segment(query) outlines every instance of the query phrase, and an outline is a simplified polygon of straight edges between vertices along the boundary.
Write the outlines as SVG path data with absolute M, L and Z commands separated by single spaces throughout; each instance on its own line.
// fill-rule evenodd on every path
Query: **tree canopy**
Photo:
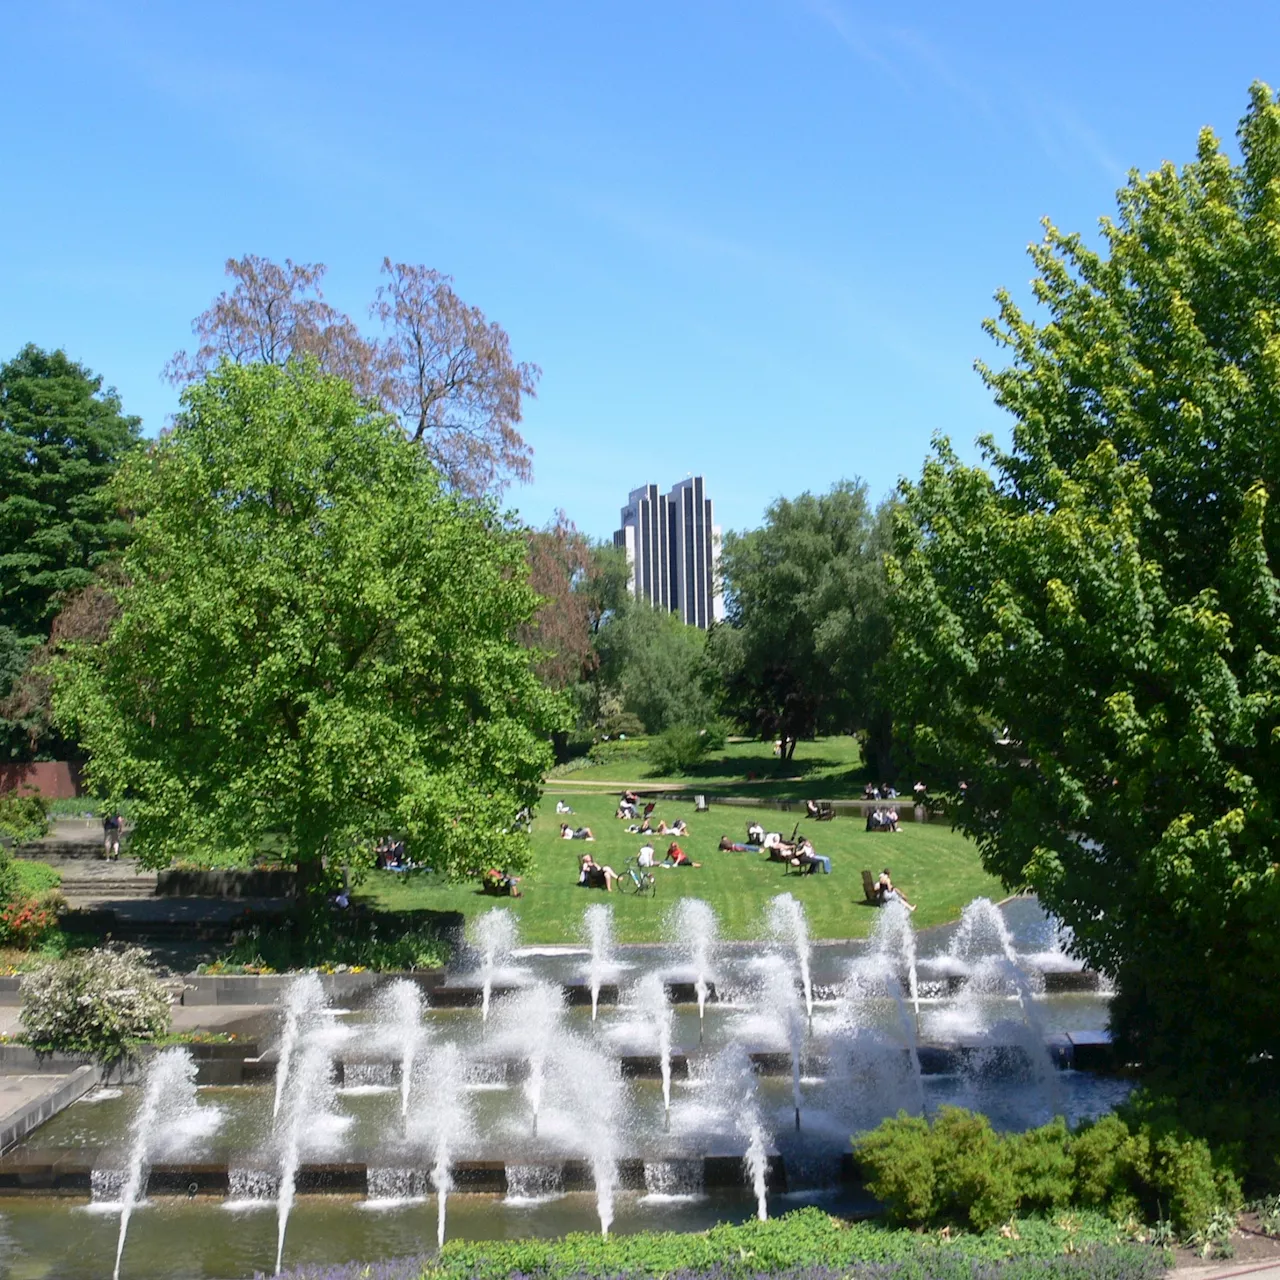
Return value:
M 710 647 L 724 683 L 725 708 L 735 720 L 762 738 L 781 738 L 788 758 L 797 740 L 821 733 L 867 729 L 877 717 L 873 669 L 886 650 L 888 639 L 881 563 L 885 537 L 860 482 L 841 481 L 825 494 L 778 500 L 768 510 L 763 528 L 725 538 L 721 566 L 725 581 L 727 626 L 715 629 Z
M 1257 84 L 1238 136 L 1243 163 L 1233 163 L 1210 130 L 1202 132 L 1195 162 L 1129 178 L 1115 218 L 1102 221 L 1105 253 L 1051 226 L 1032 252 L 1039 319 L 1028 318 L 1004 292 L 989 333 L 1012 355 L 1009 367 L 981 372 L 1014 421 L 1010 448 L 981 442 L 990 471 L 962 464 L 943 440 L 917 485 L 905 487 L 891 570 L 896 631 L 894 667 L 897 703 L 941 782 L 967 781 L 952 810 L 959 826 L 978 840 L 987 866 L 1011 885 L 1028 885 L 1073 928 L 1078 953 L 1118 982 L 1112 1026 L 1158 1084 L 1184 1100 L 1184 1116 L 1221 1138 L 1277 1141 L 1280 1048 L 1280 643 L 1280 584 L 1275 575 L 1280 528 L 1272 499 L 1280 470 L 1280 109 L 1267 87 Z
M 540 369 L 513 360 L 506 331 L 454 294 L 451 277 L 423 265 L 382 261 L 383 284 L 377 289 L 369 314 L 381 324 L 382 334 L 365 335 L 351 318 L 325 301 L 320 285 L 326 270 L 324 264 L 276 263 L 253 254 L 226 262 L 226 273 L 235 283 L 191 324 L 199 344 L 194 352 L 178 351 L 166 368 L 171 381 L 181 386 L 202 378 L 222 361 L 281 364 L 304 355 L 313 357 L 324 371 L 344 377 L 361 395 L 397 417 L 409 439 L 420 444 L 452 488 L 468 495 L 500 494 L 509 482 L 531 479 L 531 450 L 519 432 L 523 397 L 535 395 Z
M 121 543 L 128 530 L 106 485 L 123 459 L 138 446 L 141 419 L 123 414 L 116 391 L 103 388 L 102 379 L 60 351 L 48 352 L 30 344 L 0 368 L 0 755 L 28 756 L 47 731 L 44 716 L 13 693 L 28 671 L 30 655 L 48 640 L 53 619 L 66 600 L 93 583 L 96 571 Z
M 121 470 L 114 493 L 136 515 L 117 593 L 120 613 L 104 643 L 66 645 L 54 669 L 54 711 L 90 750 L 90 786 L 105 798 L 133 797 L 134 849 L 146 865 L 162 865 L 193 844 L 250 856 L 271 836 L 305 869 L 328 857 L 357 860 L 382 830 L 405 833 L 420 860 L 457 876 L 482 865 L 522 866 L 527 856 L 525 837 L 512 831 L 517 810 L 535 801 L 564 706 L 538 680 L 516 635 L 538 603 L 527 583 L 524 541 L 489 509 L 453 494 L 391 417 L 372 411 L 345 382 L 306 361 L 275 365 L 226 364 L 186 391 L 172 432 Z

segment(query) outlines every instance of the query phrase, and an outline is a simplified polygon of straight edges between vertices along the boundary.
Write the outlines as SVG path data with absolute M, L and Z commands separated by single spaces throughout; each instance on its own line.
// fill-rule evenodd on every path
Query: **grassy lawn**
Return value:
M 833 875 L 784 875 L 783 866 L 751 853 L 720 853 L 716 847 L 722 833 L 743 841 L 747 820 L 756 815 L 766 827 L 790 833 L 796 817 L 773 811 L 713 805 L 711 813 L 696 815 L 690 802 L 659 801 L 653 819 L 685 817 L 692 834 L 679 842 L 691 858 L 704 864 L 698 869 L 658 869 L 657 899 L 638 898 L 619 892 L 611 893 L 618 939 L 625 942 L 659 941 L 663 936 L 663 917 L 675 899 L 684 895 L 704 898 L 716 908 L 725 939 L 759 938 L 765 905 L 775 894 L 790 892 L 805 904 L 813 938 L 862 937 L 869 932 L 877 912 L 862 904 L 861 868 L 878 871 L 887 864 L 908 898 L 919 906 L 914 919 L 917 928 L 951 921 L 974 896 L 1002 896 L 1001 884 L 982 870 L 974 844 L 944 825 L 904 823 L 899 834 L 866 833 L 862 822 L 846 817 L 802 826 L 820 852 L 833 858 Z M 524 897 L 514 900 L 487 898 L 475 885 L 447 885 L 431 877 L 372 872 L 358 895 L 379 908 L 457 910 L 469 918 L 497 904 L 510 906 L 519 916 L 525 943 L 577 942 L 583 912 L 589 903 L 606 899 L 604 892 L 577 886 L 577 857 L 589 848 L 598 862 L 619 869 L 639 848 L 644 838 L 625 833 L 625 823 L 613 819 L 617 794 L 575 791 L 556 782 L 546 794 L 532 831 L 533 867 L 523 881 Z M 597 838 L 593 844 L 561 840 L 555 804 L 562 797 L 574 807 L 573 825 L 590 827 Z M 661 857 L 670 839 L 654 838 L 655 849 Z
M 772 755 L 770 743 L 755 741 L 732 741 L 681 778 L 662 777 L 647 762 L 644 739 L 604 744 L 605 760 L 557 775 L 553 785 L 573 787 L 631 783 L 647 786 L 682 786 L 711 795 L 723 794 L 782 795 L 791 798 L 832 798 L 859 797 L 870 776 L 864 767 L 857 741 L 851 736 L 834 736 L 798 744 L 792 759 L 784 762 Z

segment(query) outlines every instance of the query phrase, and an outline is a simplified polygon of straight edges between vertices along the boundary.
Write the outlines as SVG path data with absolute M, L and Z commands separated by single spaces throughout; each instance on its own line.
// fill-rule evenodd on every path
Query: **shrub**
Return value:
M 687 773 L 703 759 L 710 748 L 707 730 L 691 724 L 674 725 L 650 740 L 647 754 L 652 769 L 659 774 L 673 776 Z
M 0 792 L 0 845 L 6 842 L 20 844 L 42 837 L 48 830 L 48 801 L 38 793 L 30 790 Z
M 1053 1211 L 1074 1205 L 1108 1212 L 1117 1222 L 1139 1217 L 1151 1222 L 1166 1218 L 1183 1238 L 1205 1232 L 1217 1211 L 1235 1209 L 1240 1203 L 1240 1188 L 1225 1160 L 1216 1160 L 1206 1143 L 1189 1135 L 1170 1118 L 1153 1113 L 1143 1120 L 1110 1115 L 1071 1133 L 1061 1119 L 1021 1134 L 995 1134 L 985 1117 L 958 1108 L 942 1107 L 932 1123 L 901 1114 L 854 1141 L 868 1189 L 884 1203 L 891 1222 L 915 1226 L 955 1224 L 982 1231 L 1018 1213 Z
M 169 1002 L 163 986 L 148 965 L 146 952 L 140 948 L 117 950 L 99 948 L 50 961 L 28 976 L 22 986 L 22 1021 L 27 1042 L 38 1051 L 85 1053 L 109 1064 L 124 1058 L 134 1042 L 152 1039 L 167 1032 L 170 1020 Z
M 40 946 L 58 929 L 60 913 L 65 909 L 65 900 L 59 890 L 52 889 L 34 897 L 15 897 L 0 909 L 0 944 L 31 950 Z

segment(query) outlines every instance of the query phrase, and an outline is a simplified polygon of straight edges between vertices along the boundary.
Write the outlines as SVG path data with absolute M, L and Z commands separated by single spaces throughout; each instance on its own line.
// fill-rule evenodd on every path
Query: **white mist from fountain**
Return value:
M 767 921 L 770 933 L 777 939 L 790 945 L 794 951 L 803 987 L 806 1011 L 809 1018 L 813 1016 L 813 997 L 810 965 L 811 949 L 806 916 L 802 904 L 788 892 L 772 898 L 768 908 Z
M 614 957 L 613 912 L 612 906 L 598 903 L 588 907 L 584 914 L 584 927 L 590 947 L 590 959 L 587 972 L 591 994 L 592 1022 L 597 1018 L 600 989 L 605 978 L 612 974 L 616 976 L 617 966 Z
M 1020 1005 L 1027 1034 L 1023 1047 L 1029 1059 L 1033 1076 L 1046 1098 L 1050 1112 L 1060 1112 L 1057 1073 L 1051 1058 L 1047 1043 L 1047 1028 L 1043 1014 L 1036 1000 L 1026 972 L 1017 964 L 1006 961 L 1003 966 L 1013 987 Z
M 430 1152 L 431 1160 L 430 1177 L 437 1193 L 437 1245 L 442 1246 L 445 1241 L 448 1197 L 453 1185 L 452 1171 L 459 1152 L 473 1137 L 472 1107 L 464 1056 L 458 1045 L 446 1042 L 431 1052 L 424 1061 L 420 1074 L 422 1088 L 414 1094 L 416 1104 L 411 1115 L 410 1141 Z
M 708 1065 L 706 1079 L 708 1092 L 714 1100 L 721 1116 L 721 1122 L 739 1134 L 746 1144 L 743 1159 L 756 1201 L 758 1220 L 767 1221 L 767 1183 L 768 1161 L 765 1130 L 760 1115 L 757 1093 L 757 1082 L 750 1058 L 743 1045 L 735 1040 L 725 1047 Z
M 188 1134 L 194 1129 L 208 1131 L 216 1125 L 220 1113 L 213 1109 L 201 1109 L 198 1103 L 195 1083 L 197 1068 L 188 1049 L 171 1047 L 158 1053 L 148 1065 L 141 1101 L 132 1123 L 130 1157 L 121 1195 L 121 1217 L 113 1276 L 118 1280 L 127 1233 L 133 1210 L 144 1194 L 150 1162 L 157 1148 L 165 1144 L 166 1131 L 181 1130 Z
M 503 962 L 510 958 L 518 943 L 518 930 L 516 918 L 508 908 L 494 908 L 477 917 L 474 926 L 474 942 L 481 954 L 482 996 L 482 1021 L 487 1023 L 494 975 Z
M 693 972 L 698 1006 L 700 1043 L 703 1037 L 705 1008 L 714 974 L 715 951 L 718 939 L 718 922 L 713 908 L 703 900 L 694 898 L 682 898 L 667 917 L 667 933 L 674 945 L 682 949 L 688 954 Z
M 423 1018 L 424 1003 L 421 991 L 416 983 L 408 979 L 398 979 L 380 993 L 375 1008 L 376 1039 L 387 1045 L 398 1054 L 402 1122 L 407 1117 L 410 1093 L 415 1063 L 427 1034 Z
M 915 1015 L 919 1015 L 919 990 L 915 936 L 911 921 L 911 914 L 900 899 L 891 899 L 879 911 L 867 943 L 868 956 L 882 958 L 886 966 L 894 968 L 906 978 L 907 988 Z
M 806 1030 L 805 1017 L 801 1007 L 793 975 L 783 963 L 777 962 L 766 968 L 760 992 L 761 1011 L 774 1019 L 789 1050 L 791 1062 L 792 1096 L 796 1131 L 801 1129 L 801 1059 Z
M 981 897 L 971 901 L 963 910 L 959 924 L 948 948 L 947 957 L 965 971 L 984 958 L 993 955 L 1001 956 L 1011 964 L 1017 965 L 1018 959 L 1011 934 L 1000 910 L 989 898 Z
M 288 1220 L 295 1200 L 297 1174 L 305 1147 L 323 1145 L 334 1137 L 349 1120 L 335 1116 L 334 1037 L 314 1035 L 302 1041 L 276 1129 L 279 1146 L 279 1186 L 277 1200 L 278 1235 L 276 1273 L 281 1271 Z
M 623 1110 L 623 1094 L 619 1060 L 600 1051 L 580 1038 L 566 1034 L 558 1044 L 549 1084 L 561 1115 L 572 1117 L 572 1143 L 588 1160 L 592 1170 L 601 1235 L 607 1237 L 614 1218 L 614 1200 L 618 1182 L 618 1142 L 629 1121 Z
M 637 986 L 635 996 L 637 1005 L 653 1028 L 658 1049 L 664 1104 L 664 1127 L 669 1128 L 671 1104 L 671 1057 L 674 1020 L 674 1011 L 668 999 L 666 987 L 661 974 L 655 971 L 646 974 Z
M 278 1116 L 297 1043 L 311 1022 L 325 1009 L 327 1001 L 320 977 L 314 973 L 306 973 L 295 979 L 290 985 L 284 1001 L 285 1019 L 282 1031 L 276 1069 L 276 1083 L 272 1117 Z
M 538 982 L 495 1003 L 492 1030 L 488 1042 L 495 1052 L 508 1052 L 527 1061 L 527 1072 L 522 1087 L 529 1107 L 532 1136 L 537 1136 L 549 1062 L 553 1060 L 562 1033 L 565 1010 L 564 990 L 558 983 Z

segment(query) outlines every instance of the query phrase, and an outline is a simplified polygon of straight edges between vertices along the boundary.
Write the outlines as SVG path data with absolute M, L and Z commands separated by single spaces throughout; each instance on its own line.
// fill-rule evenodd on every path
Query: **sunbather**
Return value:
M 700 867 L 701 863 L 692 861 L 676 842 L 671 842 L 662 865 L 670 867 Z
M 747 843 L 762 846 L 764 842 L 765 833 L 763 826 L 757 821 L 752 821 L 747 824 Z
M 566 824 L 561 824 L 561 838 L 567 840 L 577 840 L 594 841 L 595 837 L 589 827 L 584 827 L 575 829 Z
M 597 864 L 589 852 L 584 852 L 580 859 L 580 866 L 579 885 L 585 887 L 603 887 L 611 893 L 618 876 L 611 867 Z
M 744 852 L 759 852 L 761 846 L 753 844 L 747 844 L 730 841 L 727 836 L 722 836 L 719 843 L 718 847 L 720 851 Z
M 902 893 L 893 885 L 889 868 L 885 867 L 881 874 L 877 887 L 881 906 L 893 900 L 900 900 L 910 912 L 916 911 L 916 906 L 908 901 Z

